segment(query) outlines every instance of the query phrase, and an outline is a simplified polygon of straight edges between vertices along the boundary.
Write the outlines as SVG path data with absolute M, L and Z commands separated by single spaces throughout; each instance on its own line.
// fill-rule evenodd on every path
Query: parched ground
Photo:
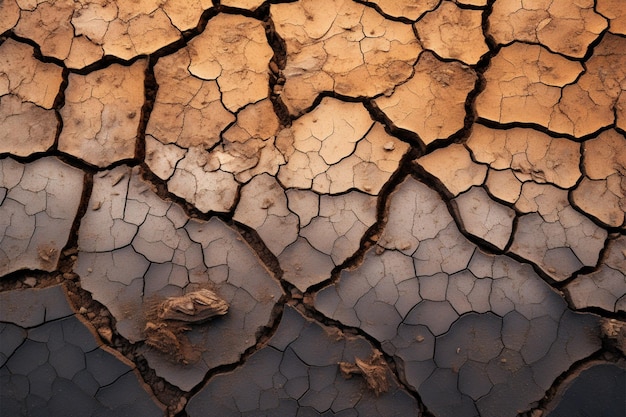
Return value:
M 322 416 L 527 417 L 624 416 L 626 407 L 626 0 L 301 0 L 292 2 L 251 0 L 0 0 L 0 413 L 4 416 Z

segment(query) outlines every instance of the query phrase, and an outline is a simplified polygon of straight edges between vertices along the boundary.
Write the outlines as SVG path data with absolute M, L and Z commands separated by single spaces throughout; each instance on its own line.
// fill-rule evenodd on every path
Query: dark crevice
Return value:
M 365 104 L 371 98 L 361 96 L 355 97 L 343 95 L 331 90 L 332 91 L 322 91 L 318 93 L 313 102 L 308 108 L 304 109 L 296 115 L 292 116 L 294 119 L 311 112 L 318 107 L 321 102 L 326 98 L 333 98 L 344 102 Z
M 565 133 L 552 131 L 545 127 L 534 123 L 520 122 L 516 122 L 504 123 L 478 117 L 476 121 L 480 124 L 493 129 L 505 130 L 515 128 L 529 128 L 545 134 L 553 138 L 564 138 L 576 142 L 583 142 L 590 139 L 593 139 L 603 132 L 608 130 L 612 130 L 615 126 L 611 125 L 605 126 L 591 133 L 581 136 L 576 136 Z
M 67 89 L 69 82 L 69 72 L 65 67 L 62 72 L 62 81 L 57 95 L 54 102 L 53 107 L 57 121 L 57 128 L 55 134 L 53 145 L 51 148 L 55 150 L 58 149 L 60 136 L 63 128 L 64 124 L 63 120 L 61 116 L 60 110 L 65 104 L 65 90 Z
M 21 270 L 14 271 L 2 276 L 2 280 L 0 280 L 0 292 L 25 289 L 30 288 L 43 288 L 53 286 L 62 283 L 65 279 L 60 271 L 49 272 L 41 270 L 29 269 L 19 269 Z M 34 285 L 30 285 L 32 284 L 29 279 L 35 279 Z
M 156 100 L 158 89 L 158 85 L 155 78 L 154 69 L 157 59 L 152 56 L 149 60 L 145 73 L 144 86 L 144 103 L 141 109 L 141 114 L 140 121 L 137 132 L 135 148 L 135 159 L 140 162 L 145 160 L 146 152 L 146 142 L 145 138 L 148 122 Z
M 483 11 L 489 7 L 491 7 L 486 4 L 484 5 L 476 5 L 463 3 L 460 1 L 455 1 L 455 5 L 459 8 L 461 9 L 468 10 Z M 490 4 L 493 2 L 487 2 Z
M 261 260 L 267 269 L 271 271 L 274 277 L 282 283 L 283 271 L 276 256 L 269 250 L 259 235 L 257 231 L 244 224 L 232 220 L 230 225 L 238 231 L 246 241 L 250 247 L 254 249 L 255 253 Z
M 76 256 L 78 252 L 78 234 L 82 218 L 83 218 L 88 209 L 89 202 L 93 188 L 93 173 L 84 173 L 83 187 L 81 199 L 75 218 L 71 227 L 68 240 L 65 246 L 61 252 L 61 257 L 59 261 L 58 268 L 64 275 L 69 274 L 73 275 L 75 280 L 77 276 L 71 272 L 76 260 Z
M 43 55 L 41 51 L 41 47 L 33 40 L 17 35 L 12 31 L 8 31 L 9 35 L 6 37 L 12 39 L 18 42 L 29 45 L 34 48 L 34 57 L 38 60 L 45 63 L 52 63 L 60 67 L 65 68 L 63 61 L 56 58 Z
M 565 297 L 570 305 L 570 309 L 578 313 L 587 313 L 592 314 L 596 316 L 601 317 L 608 319 L 614 319 L 619 321 L 626 322 L 626 311 L 621 310 L 615 311 L 608 311 L 599 307 L 590 307 L 580 308 L 576 309 L 571 306 L 570 299 L 566 290 L 565 292 Z M 614 353 L 618 353 L 613 345 L 608 342 L 606 342 L 610 345 L 605 346 L 605 350 L 614 351 Z
M 114 56 L 106 55 L 97 61 L 91 64 L 79 69 L 70 69 L 70 73 L 84 76 L 96 71 L 102 70 L 107 68 L 112 65 L 117 64 L 126 67 L 128 67 L 139 61 L 147 58 L 146 55 L 139 55 L 129 60 L 125 60 Z
M 292 123 L 292 119 L 287 107 L 282 100 L 280 96 L 286 80 L 282 73 L 285 68 L 287 59 L 287 49 L 285 41 L 279 36 L 275 29 L 274 24 L 269 15 L 269 4 L 267 8 L 263 21 L 268 42 L 274 53 L 269 65 L 270 72 L 269 95 L 271 101 L 275 112 L 280 122 L 281 127 L 290 127 Z

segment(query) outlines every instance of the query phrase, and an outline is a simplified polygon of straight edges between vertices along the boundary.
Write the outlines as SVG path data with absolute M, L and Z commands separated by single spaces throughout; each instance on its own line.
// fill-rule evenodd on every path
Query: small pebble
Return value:
M 37 282 L 36 278 L 32 277 L 26 277 L 23 282 L 26 286 L 30 287 L 34 287 L 35 286 Z
M 113 337 L 112 331 L 109 327 L 105 326 L 102 326 L 97 329 L 99 334 L 109 343 L 113 342 L 112 341 L 112 335 Z

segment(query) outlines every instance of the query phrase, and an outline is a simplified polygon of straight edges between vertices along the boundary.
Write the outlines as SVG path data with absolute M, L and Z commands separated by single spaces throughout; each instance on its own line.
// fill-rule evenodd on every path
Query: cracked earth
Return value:
M 625 0 L 368 0 L 192 0 L 0 0 L 0 414 L 8 416 L 329 416 L 522 417 L 623 416 L 626 411 L 626 8 Z

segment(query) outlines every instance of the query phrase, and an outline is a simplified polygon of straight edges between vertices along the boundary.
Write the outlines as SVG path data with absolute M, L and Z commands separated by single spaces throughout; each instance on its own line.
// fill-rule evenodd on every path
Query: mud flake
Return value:
M 59 149 L 99 167 L 105 167 L 120 160 L 133 158 L 135 154 L 135 145 L 140 119 L 141 110 L 144 100 L 144 87 L 143 82 L 145 69 L 147 64 L 146 60 L 139 60 L 127 68 L 116 63 L 104 69 L 95 71 L 87 75 L 70 74 L 68 87 L 65 93 L 65 105 L 60 112 L 63 122 L 63 128 L 59 137 Z
M 443 184 L 450 193 L 455 196 L 467 190 L 474 185 L 481 185 L 485 179 L 487 168 L 483 165 L 475 163 L 472 159 L 469 151 L 462 144 L 452 144 L 444 148 L 436 150 L 431 153 L 417 159 L 416 163 Z
M 444 1 L 433 11 L 429 12 L 416 22 L 415 27 L 425 49 L 433 51 L 443 58 L 450 59 L 456 59 L 468 65 L 476 64 L 489 49 L 486 44 L 482 30 L 482 11 L 470 10 L 460 8 L 450 1 Z

